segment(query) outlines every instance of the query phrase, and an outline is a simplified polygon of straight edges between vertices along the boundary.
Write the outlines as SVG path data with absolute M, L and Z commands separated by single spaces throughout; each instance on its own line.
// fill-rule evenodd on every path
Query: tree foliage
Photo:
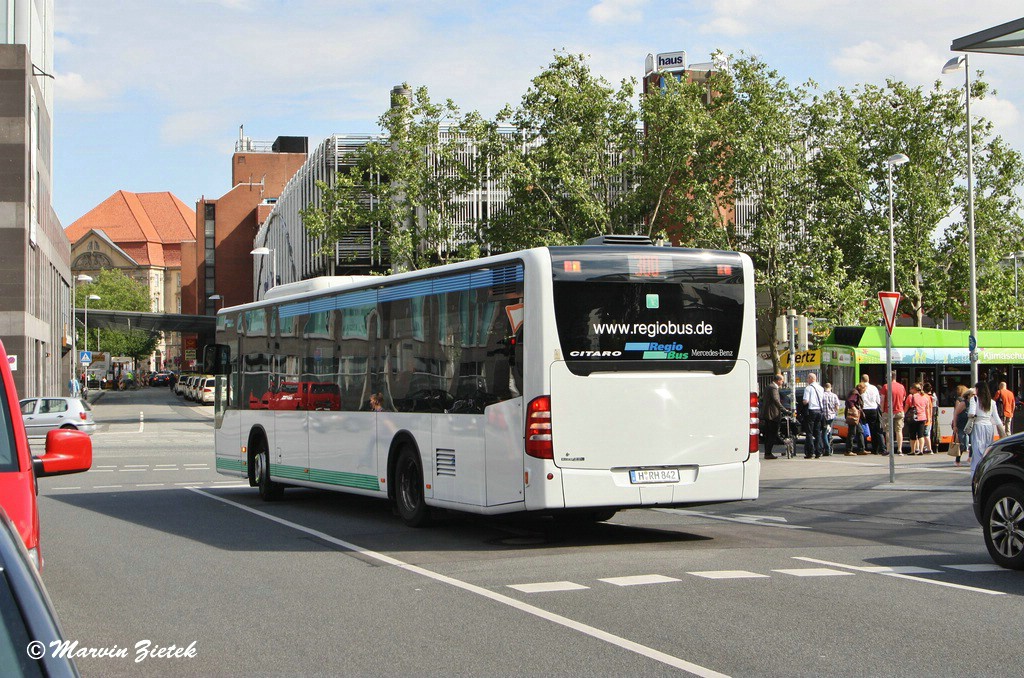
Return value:
M 100 296 L 99 300 L 89 300 L 88 305 L 89 310 L 118 310 L 140 312 L 147 312 L 151 310 L 151 302 L 148 289 L 143 283 L 133 280 L 118 269 L 103 269 L 95 276 L 93 282 L 79 285 L 75 289 L 75 308 L 86 308 L 86 299 L 91 295 Z M 97 328 L 94 326 L 89 329 L 89 345 L 92 350 L 108 352 L 114 355 L 131 357 L 136 360 L 141 360 L 153 353 L 159 337 L 141 330 L 122 331 Z M 84 333 L 77 341 L 77 345 L 85 346 Z

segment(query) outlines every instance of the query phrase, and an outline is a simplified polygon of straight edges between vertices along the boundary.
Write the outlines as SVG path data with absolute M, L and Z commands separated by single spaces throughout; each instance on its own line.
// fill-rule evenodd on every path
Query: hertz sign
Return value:
M 795 353 L 795 360 L 796 368 L 801 369 L 807 369 L 816 368 L 820 365 L 821 357 L 821 350 L 809 350 Z M 784 369 L 790 369 L 790 362 L 789 351 L 780 354 L 780 366 Z

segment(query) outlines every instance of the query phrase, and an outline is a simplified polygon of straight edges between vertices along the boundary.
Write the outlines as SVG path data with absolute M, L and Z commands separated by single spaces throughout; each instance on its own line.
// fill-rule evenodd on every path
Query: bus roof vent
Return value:
M 603 235 L 586 240 L 583 245 L 621 245 L 644 246 L 651 246 L 654 244 L 648 236 L 638 235 Z

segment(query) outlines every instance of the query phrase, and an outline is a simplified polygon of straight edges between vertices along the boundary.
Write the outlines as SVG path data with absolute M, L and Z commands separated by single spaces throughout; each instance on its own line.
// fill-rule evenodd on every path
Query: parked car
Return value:
M 993 561 L 1004 568 L 1020 570 L 1024 568 L 1024 433 L 1018 433 L 996 441 L 991 445 L 978 465 L 972 480 L 973 504 L 976 517 L 983 528 L 985 544 Z
M 183 396 L 184 394 L 188 378 L 191 375 L 187 373 L 180 373 L 178 377 L 173 386 L 173 391 L 176 395 Z
M 20 401 L 20 407 L 27 435 L 32 438 L 45 437 L 48 431 L 56 429 L 72 429 L 79 430 L 90 435 L 95 432 L 96 425 L 93 419 L 91 405 L 82 398 L 54 397 L 52 398 L 29 398 Z
M 0 607 L 4 612 L 0 617 L 0 644 L 4 649 L 0 654 L 0 674 L 7 676 L 78 676 L 72 657 L 51 651 L 51 644 L 63 642 L 64 636 L 52 604 L 38 572 L 32 561 L 16 528 L 4 509 L 0 506 Z M 44 649 L 39 659 L 28 656 L 27 649 L 34 640 Z
M 215 387 L 216 381 L 213 377 L 202 378 L 197 389 L 197 402 L 204 404 L 213 404 L 215 396 Z
M 56 429 L 70 429 L 79 430 L 90 435 L 95 432 L 96 424 L 93 418 L 91 405 L 85 399 L 66 397 L 54 397 L 50 398 L 29 398 L 20 401 L 20 407 L 27 435 L 31 438 L 45 437 L 48 431 Z
M 23 420 L 12 407 L 19 400 L 3 345 L 0 341 L 0 505 L 18 530 L 28 554 L 37 567 L 42 568 L 38 507 L 36 500 L 36 478 L 46 476 L 87 471 L 92 466 L 92 439 L 82 431 L 57 429 L 46 434 L 45 452 L 40 458 L 32 456 Z M 1 604 L 0 609 L 7 609 Z

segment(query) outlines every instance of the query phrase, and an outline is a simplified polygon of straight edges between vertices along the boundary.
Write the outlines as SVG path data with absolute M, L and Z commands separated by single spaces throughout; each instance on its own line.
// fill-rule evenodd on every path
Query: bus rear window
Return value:
M 571 371 L 578 374 L 617 370 L 697 370 L 724 373 L 732 369 L 738 355 L 743 323 L 744 288 L 740 255 L 722 252 L 713 255 L 663 248 L 604 248 L 591 250 L 552 248 L 554 307 L 561 349 Z

